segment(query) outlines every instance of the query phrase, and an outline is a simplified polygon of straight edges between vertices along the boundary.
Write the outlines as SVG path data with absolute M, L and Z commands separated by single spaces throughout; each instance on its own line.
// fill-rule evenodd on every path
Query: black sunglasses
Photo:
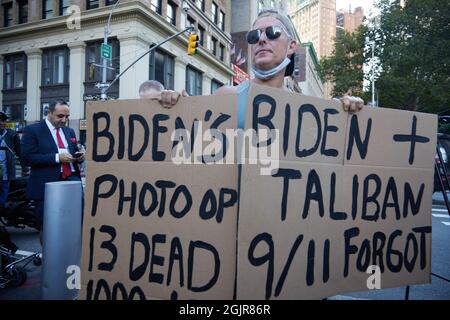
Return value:
M 265 32 L 266 36 L 269 40 L 274 40 L 280 37 L 284 29 L 282 26 L 278 25 L 273 25 L 275 26 L 271 26 L 261 29 L 251 30 L 247 33 L 246 38 L 247 42 L 250 44 L 256 44 L 259 40 L 263 32 Z

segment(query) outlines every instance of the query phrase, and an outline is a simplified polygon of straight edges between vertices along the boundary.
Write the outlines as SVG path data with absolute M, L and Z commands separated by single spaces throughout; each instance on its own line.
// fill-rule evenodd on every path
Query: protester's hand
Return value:
M 354 113 L 360 111 L 364 105 L 364 102 L 361 98 L 352 96 L 344 95 L 340 100 L 342 104 L 344 111 L 351 113 Z
M 172 107 L 177 103 L 180 96 L 187 97 L 188 95 L 186 91 L 187 90 L 182 90 L 182 92 L 181 93 L 176 91 L 170 90 L 163 90 L 161 93 L 160 99 L 158 99 L 161 105 L 165 108 L 170 108 Z
M 59 153 L 59 159 L 61 163 L 70 163 L 74 161 L 74 158 L 69 154 L 65 153 L 61 153 L 60 155 Z

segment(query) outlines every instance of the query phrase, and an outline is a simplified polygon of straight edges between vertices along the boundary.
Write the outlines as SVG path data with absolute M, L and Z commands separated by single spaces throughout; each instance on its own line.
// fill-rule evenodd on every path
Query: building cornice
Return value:
M 102 7 L 95 9 L 87 10 L 81 12 L 81 29 L 68 30 L 66 20 L 68 16 L 61 16 L 0 29 L 0 43 L 5 44 L 6 50 L 2 50 L 6 55 L 10 51 L 17 39 L 26 40 L 27 37 L 31 42 L 30 47 L 40 47 L 43 45 L 36 42 L 35 38 L 43 37 L 64 31 L 71 35 L 73 39 L 77 40 L 76 43 L 81 43 L 85 41 L 80 40 L 80 33 L 85 29 L 91 29 L 105 26 L 110 12 L 110 7 Z M 138 1 L 136 2 L 127 2 L 119 4 L 116 8 L 111 18 L 111 29 L 115 23 L 138 21 L 148 26 L 163 37 L 167 37 L 179 31 L 179 29 L 166 21 L 163 17 L 153 11 L 142 3 Z M 198 47 L 198 55 L 202 56 L 204 59 L 232 77 L 233 74 L 231 67 L 227 65 L 212 55 L 209 51 L 202 47 Z M 188 41 L 186 36 L 181 36 L 171 41 L 177 43 L 181 47 L 187 47 Z M 65 42 L 63 36 L 57 41 L 62 45 L 73 46 L 73 44 Z M 123 35 L 117 33 L 109 37 L 116 36 L 123 39 Z M 12 51 L 21 50 L 16 45 Z M 158 30 L 155 30 L 154 25 L 158 25 Z M 45 41 L 44 46 L 48 46 L 48 41 Z M 227 36 L 226 40 L 232 42 Z M 146 37 L 140 37 L 142 40 Z
M 84 48 L 86 47 L 86 43 L 83 41 L 78 41 L 76 42 L 72 42 L 67 44 L 67 47 L 71 49 Z
M 42 50 L 38 48 L 35 48 L 31 49 L 25 50 L 25 54 L 29 57 L 34 56 L 41 56 L 42 52 Z
M 9 27 L 0 28 L 0 43 L 6 41 L 30 34 L 30 32 L 34 33 L 39 32 L 41 33 L 61 30 L 61 28 L 73 30 L 75 32 L 80 30 L 67 27 L 67 18 L 70 16 L 59 16 L 48 19 L 43 19 L 36 21 L 16 25 Z M 111 18 L 111 22 L 121 22 L 135 19 L 139 17 L 151 20 L 158 23 L 161 27 L 171 31 L 178 29 L 169 23 L 161 16 L 153 11 L 142 3 L 138 1 L 136 2 L 130 2 L 120 3 L 116 8 Z M 81 29 L 85 26 L 89 27 L 101 25 L 106 25 L 111 8 L 108 6 L 99 8 L 82 11 L 80 14 Z M 232 41 L 230 35 L 224 32 L 217 26 L 200 10 L 194 5 L 192 5 L 197 14 L 208 20 L 208 21 L 217 33 L 221 35 L 224 41 L 231 45 Z

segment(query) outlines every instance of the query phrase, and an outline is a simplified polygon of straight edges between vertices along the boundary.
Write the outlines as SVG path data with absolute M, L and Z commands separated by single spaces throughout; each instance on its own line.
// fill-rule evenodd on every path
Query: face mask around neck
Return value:
M 254 66 L 252 66 L 252 70 L 255 75 L 255 77 L 262 80 L 266 80 L 271 78 L 288 66 L 291 61 L 287 56 L 279 65 L 271 69 L 267 70 L 263 70 L 259 69 Z

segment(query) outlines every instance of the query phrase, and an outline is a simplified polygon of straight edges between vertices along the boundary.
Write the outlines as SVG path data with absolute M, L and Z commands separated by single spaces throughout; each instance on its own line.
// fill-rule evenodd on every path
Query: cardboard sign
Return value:
M 83 238 L 82 277 L 81 298 L 92 299 L 188 299 L 229 299 L 233 298 L 236 258 L 237 193 L 237 165 L 202 164 L 202 159 L 196 164 L 176 164 L 172 161 L 173 137 L 176 128 L 187 128 L 187 137 L 200 142 L 200 151 L 204 150 L 200 134 L 190 135 L 190 130 L 198 120 L 202 121 L 203 129 L 214 127 L 223 130 L 236 127 L 236 103 L 235 97 L 183 98 L 174 109 L 163 109 L 157 101 L 131 100 L 89 103 L 87 110 L 88 119 L 86 198 Z M 193 153 L 186 157 L 190 159 L 197 155 Z M 192 141 L 186 141 L 189 149 Z
M 436 140 L 436 116 L 395 110 L 365 108 L 356 115 L 350 115 L 342 110 L 339 102 L 316 99 L 283 92 L 265 87 L 253 87 L 249 94 L 245 128 L 274 128 L 280 130 L 280 167 L 269 175 L 261 175 L 258 166 L 244 164 L 242 170 L 238 238 L 237 299 L 314 299 L 351 291 L 366 291 L 377 285 L 372 273 L 378 267 L 381 288 L 429 282 L 431 273 L 431 199 L 433 184 L 433 169 Z
M 181 98 L 173 109 L 164 109 L 156 102 L 144 100 L 121 100 L 90 103 L 87 109 L 87 159 L 86 200 L 83 236 L 82 285 L 81 298 L 92 299 L 266 299 L 302 299 L 321 298 L 341 293 L 430 282 L 431 272 L 431 201 L 437 120 L 434 115 L 366 107 L 354 116 L 344 112 L 339 101 L 324 100 L 260 86 L 253 86 L 249 89 L 244 132 L 237 130 L 237 95 Z

